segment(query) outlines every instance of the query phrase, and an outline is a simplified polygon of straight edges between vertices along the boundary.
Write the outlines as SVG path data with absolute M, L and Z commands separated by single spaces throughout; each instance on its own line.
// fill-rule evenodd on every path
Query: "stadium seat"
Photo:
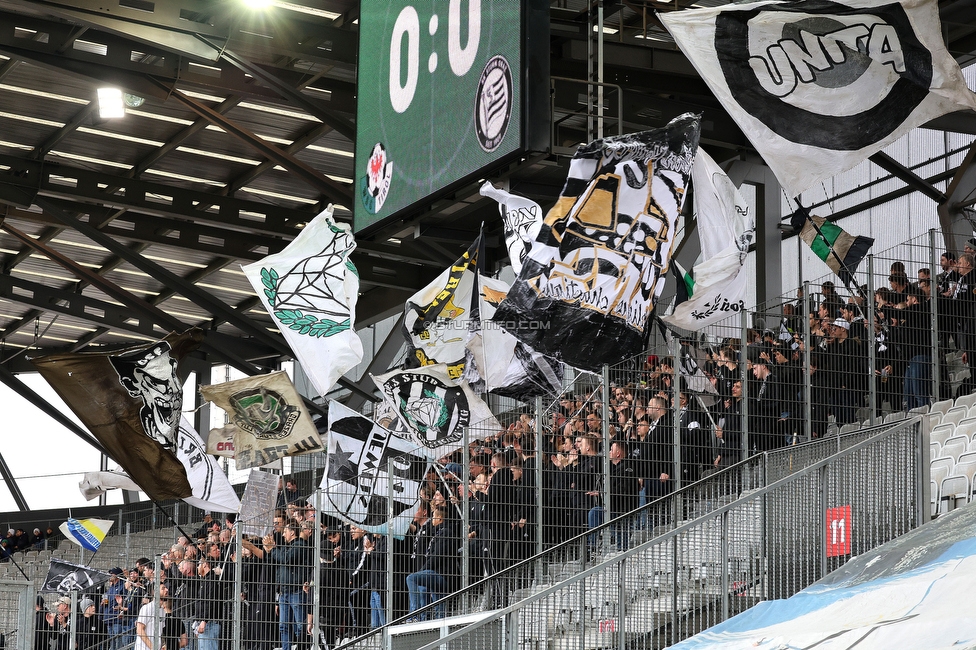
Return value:
M 957 461 L 958 463 L 971 462 L 976 461 L 976 451 L 969 451 L 960 455 Z
M 960 455 L 968 451 L 969 443 L 969 438 L 964 436 L 954 436 L 946 441 L 943 445 L 941 453 L 941 458 L 952 458 L 954 463 L 957 462 Z
M 883 420 L 883 423 L 888 423 L 903 420 L 907 418 L 908 414 L 903 411 L 895 411 L 886 415 Z
M 966 504 L 969 500 L 970 488 L 970 482 L 967 477 L 954 474 L 944 479 L 941 484 L 940 491 L 940 513 L 945 513 L 955 509 L 955 508 Z
M 956 427 L 954 435 L 962 435 L 971 438 L 976 432 L 976 418 L 972 417 L 967 417 L 959 422 Z
M 930 442 L 930 459 L 936 459 L 941 457 L 942 444 L 936 441 Z
M 931 430 L 930 441 L 940 442 L 940 444 L 944 444 L 946 440 L 954 435 L 955 427 L 954 425 L 938 425 Z
M 930 405 L 925 405 L 917 407 L 910 410 L 909 413 L 910 415 L 919 414 L 925 414 L 929 413 L 930 409 Z
M 955 407 L 948 410 L 943 416 L 941 424 L 957 424 L 964 419 L 969 418 L 969 411 L 967 408 L 959 407 Z
M 924 416 L 923 415 L 923 420 L 926 419 L 928 420 L 929 428 L 931 429 L 937 426 L 941 423 L 941 419 L 944 413 L 941 412 L 937 411 L 935 412 L 931 412 Z
M 969 408 L 968 414 L 967 418 L 976 418 L 976 406 L 974 406 Z
M 942 457 L 938 459 L 932 460 L 930 464 L 930 476 L 937 484 L 941 486 L 941 481 L 945 478 L 949 476 L 955 463 L 952 458 Z
M 953 407 L 953 400 L 943 400 L 939 401 L 932 405 L 930 412 L 940 412 L 944 414 L 951 408 Z
M 930 480 L 930 516 L 934 517 L 938 515 L 939 500 L 938 485 L 935 480 Z
M 840 428 L 839 433 L 841 435 L 859 430 L 862 426 L 858 423 L 850 423 L 844 425 Z
M 971 409 L 976 405 L 976 393 L 969 393 L 971 394 L 962 395 L 956 398 L 955 402 L 955 406 L 960 407 L 965 407 Z

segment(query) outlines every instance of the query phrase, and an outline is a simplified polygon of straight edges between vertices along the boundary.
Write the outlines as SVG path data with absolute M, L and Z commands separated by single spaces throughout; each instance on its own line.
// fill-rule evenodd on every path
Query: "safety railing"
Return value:
M 693 517 L 685 518 L 652 539 L 587 566 L 576 566 L 562 581 L 537 584 L 474 621 L 448 619 L 439 625 L 418 623 L 389 628 L 387 637 L 410 637 L 410 647 L 432 650 L 438 648 L 534 647 L 552 643 L 564 647 L 658 648 L 673 644 L 750 607 L 761 600 L 789 597 L 844 564 L 847 560 L 917 527 L 923 520 L 919 486 L 925 475 L 920 463 L 921 421 L 917 418 L 850 436 L 861 440 L 833 446 L 834 453 L 801 467 L 796 462 L 789 474 Z M 767 465 L 789 466 L 793 454 L 808 444 L 767 459 Z M 496 639 L 492 646 L 485 643 L 486 636 Z M 830 442 L 813 445 L 827 449 Z

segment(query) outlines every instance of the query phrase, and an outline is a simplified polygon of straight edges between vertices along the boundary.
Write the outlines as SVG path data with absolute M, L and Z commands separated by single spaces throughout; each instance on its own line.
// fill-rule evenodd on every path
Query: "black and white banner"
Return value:
M 49 570 L 41 589 L 41 593 L 51 593 L 66 594 L 72 591 L 82 592 L 107 582 L 110 578 L 110 574 L 92 568 L 63 561 L 52 557 L 50 563 Z
M 659 17 L 727 111 L 763 157 L 791 198 L 821 180 L 850 169 L 917 126 L 949 112 L 976 108 L 976 98 L 968 88 L 959 67 L 944 46 L 937 0 L 905 0 L 883 3 L 872 0 L 807 0 L 790 2 L 755 2 L 710 8 L 659 13 Z
M 408 441 L 400 438 L 363 416 L 337 402 L 330 402 L 329 409 L 328 454 L 325 474 L 320 485 L 326 494 L 322 508 L 325 513 L 362 528 L 369 532 L 402 538 L 409 527 L 419 501 L 419 488 L 428 469 L 429 460 Z

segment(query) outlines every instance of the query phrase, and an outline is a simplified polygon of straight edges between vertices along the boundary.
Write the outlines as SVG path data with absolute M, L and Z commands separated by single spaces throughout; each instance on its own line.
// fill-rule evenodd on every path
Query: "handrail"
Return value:
M 741 495 L 735 500 L 674 528 L 654 538 L 591 567 L 573 576 L 530 595 L 515 603 L 501 609 L 495 610 L 491 615 L 419 648 L 418 650 L 433 650 L 537 601 L 544 599 L 554 593 L 600 572 L 608 566 L 626 561 L 633 556 L 660 545 L 683 533 L 699 526 L 705 521 L 722 515 L 732 509 L 765 496 L 770 492 L 821 469 L 828 464 L 853 454 L 904 429 L 906 425 L 917 426 L 921 424 L 921 415 L 911 418 L 871 428 L 882 428 L 887 425 L 887 430 L 814 463 L 770 484 L 745 495 Z

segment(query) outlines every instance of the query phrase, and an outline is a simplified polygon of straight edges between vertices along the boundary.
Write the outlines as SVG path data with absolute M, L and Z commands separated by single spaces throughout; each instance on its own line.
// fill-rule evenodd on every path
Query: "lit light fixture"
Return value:
M 113 119 L 125 117 L 125 108 L 122 91 L 120 89 L 111 87 L 102 87 L 97 89 L 98 114 L 101 119 Z
M 261 10 L 265 9 L 269 7 L 273 4 L 273 0 L 244 0 L 244 4 L 248 7 L 255 10 Z

